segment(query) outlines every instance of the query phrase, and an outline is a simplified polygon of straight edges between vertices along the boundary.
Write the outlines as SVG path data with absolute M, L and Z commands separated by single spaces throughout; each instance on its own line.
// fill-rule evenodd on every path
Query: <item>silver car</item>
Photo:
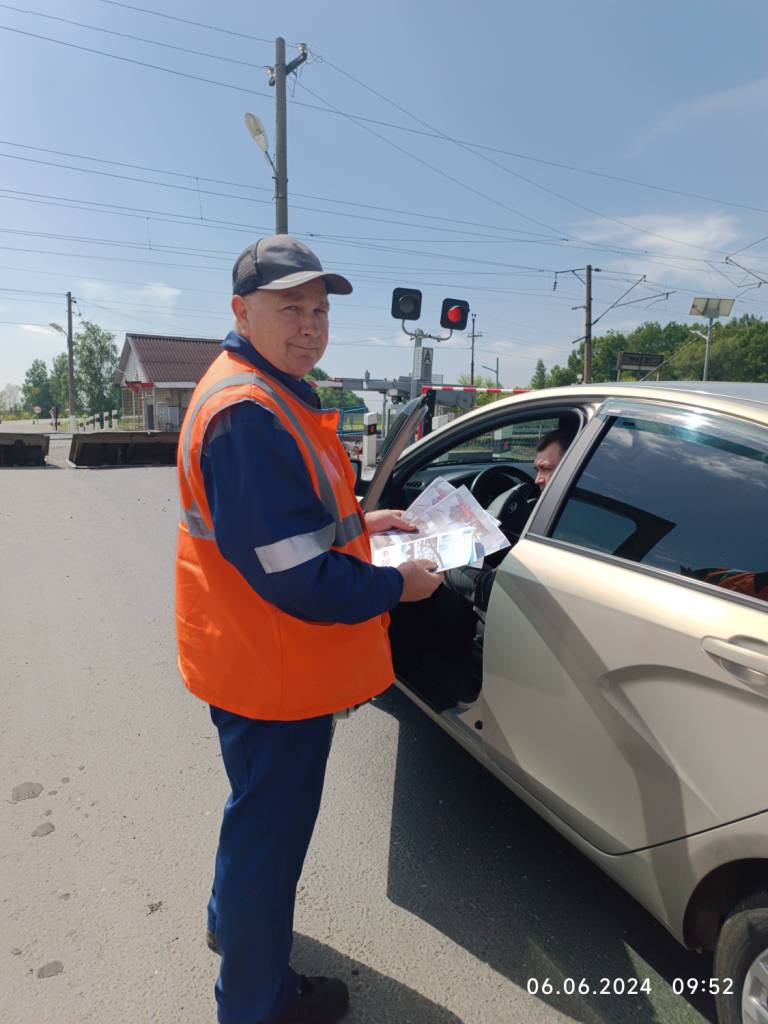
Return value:
M 406 507 L 436 476 L 467 487 L 500 521 L 513 547 L 488 560 L 495 569 L 483 628 L 470 603 L 446 610 L 443 586 L 436 607 L 404 606 L 394 614 L 391 635 L 399 686 L 412 700 L 506 785 L 638 900 L 687 948 L 715 951 L 713 977 L 700 983 L 715 996 L 721 1024 L 768 1024 L 768 384 L 601 384 L 528 392 L 472 412 L 410 444 L 426 412 L 424 399 L 411 403 L 366 493 L 364 507 Z M 572 440 L 543 493 L 533 489 L 533 460 L 541 439 L 556 429 Z M 446 629 L 441 616 L 463 612 L 472 626 Z M 448 658 L 427 656 L 450 635 Z

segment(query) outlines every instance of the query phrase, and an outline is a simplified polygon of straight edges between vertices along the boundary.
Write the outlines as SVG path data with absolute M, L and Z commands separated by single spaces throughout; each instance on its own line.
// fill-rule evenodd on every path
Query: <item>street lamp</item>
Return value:
M 691 327 L 692 332 L 703 338 L 706 342 L 705 355 L 702 380 L 708 381 L 708 370 L 713 320 L 730 315 L 735 300 L 727 298 L 698 297 L 693 299 L 689 315 L 704 317 L 708 320 L 707 335 Z
M 74 300 L 68 292 L 68 314 L 69 330 L 65 330 L 62 326 L 52 321 L 49 326 L 66 337 L 67 341 L 68 371 L 68 397 L 69 407 L 70 429 L 73 434 L 77 431 L 77 418 L 75 404 L 74 369 L 73 343 L 71 321 L 71 305 Z
M 272 169 L 274 177 L 276 173 L 275 165 L 268 151 L 269 145 L 268 138 L 265 130 L 260 120 L 256 116 L 248 112 L 244 116 L 244 120 L 249 133 L 264 154 Z
M 279 181 L 276 166 L 269 152 L 269 141 L 264 127 L 259 118 L 247 111 L 244 116 L 245 125 L 253 140 L 262 151 L 271 168 L 274 185 L 273 199 L 277 210 L 278 206 Z
M 497 355 L 496 359 L 496 363 L 495 367 L 491 367 L 484 364 L 482 364 L 482 368 L 490 371 L 495 374 L 496 384 L 496 388 L 500 387 L 499 378 L 499 358 Z

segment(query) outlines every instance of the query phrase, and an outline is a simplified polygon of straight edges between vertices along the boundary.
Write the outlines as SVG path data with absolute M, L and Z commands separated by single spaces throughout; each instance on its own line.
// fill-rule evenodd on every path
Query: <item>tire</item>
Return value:
M 768 889 L 754 894 L 739 904 L 726 919 L 719 936 L 714 959 L 714 977 L 720 980 L 721 987 L 725 978 L 733 979 L 732 994 L 718 994 L 715 999 L 719 1024 L 764 1024 L 768 1019 Z

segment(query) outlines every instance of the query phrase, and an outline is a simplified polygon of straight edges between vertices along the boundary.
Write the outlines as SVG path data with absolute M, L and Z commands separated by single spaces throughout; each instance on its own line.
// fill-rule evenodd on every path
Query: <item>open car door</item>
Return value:
M 417 437 L 418 432 L 426 416 L 428 408 L 428 396 L 419 396 L 406 403 L 398 416 L 391 425 L 385 441 L 380 463 L 368 487 L 361 505 L 365 512 L 373 511 L 377 508 L 385 488 L 390 479 L 396 463 L 401 454 Z

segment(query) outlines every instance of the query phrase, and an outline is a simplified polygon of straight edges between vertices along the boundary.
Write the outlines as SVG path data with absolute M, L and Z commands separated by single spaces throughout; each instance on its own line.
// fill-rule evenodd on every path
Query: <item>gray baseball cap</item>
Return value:
M 350 282 L 341 275 L 324 271 L 318 257 L 306 246 L 290 235 L 278 234 L 261 239 L 244 250 L 235 263 L 233 270 L 233 294 L 244 296 L 256 290 L 284 290 L 296 287 L 317 278 L 325 279 L 327 291 L 334 294 L 350 294 L 353 290 Z

